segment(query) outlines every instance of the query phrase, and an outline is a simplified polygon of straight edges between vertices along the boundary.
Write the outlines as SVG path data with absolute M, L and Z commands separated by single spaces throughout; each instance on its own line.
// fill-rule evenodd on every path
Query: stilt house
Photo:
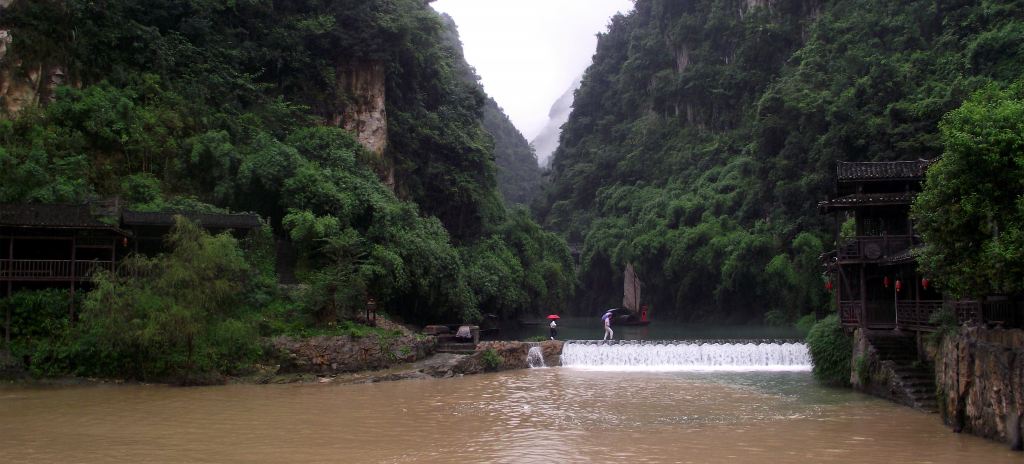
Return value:
M 1020 316 L 1014 303 L 998 296 L 975 300 L 951 301 L 930 284 L 929 277 L 918 272 L 912 249 L 922 243 L 909 216 L 910 206 L 921 189 L 925 173 L 932 160 L 872 162 L 841 162 L 837 165 L 835 194 L 831 199 L 818 203 L 821 214 L 834 214 L 836 249 L 823 255 L 829 280 L 826 287 L 832 292 L 842 325 L 849 330 L 859 327 L 867 329 L 905 329 L 921 331 L 935 330 L 932 315 L 947 305 L 955 310 L 959 322 L 993 323 L 1007 325 L 1020 325 Z M 855 225 L 847 236 L 842 235 L 845 221 L 853 221 Z

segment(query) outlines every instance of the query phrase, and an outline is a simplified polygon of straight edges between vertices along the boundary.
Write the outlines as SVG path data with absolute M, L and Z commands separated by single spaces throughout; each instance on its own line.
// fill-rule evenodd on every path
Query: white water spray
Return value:
M 544 362 L 542 349 L 538 346 L 532 346 L 528 352 L 527 359 L 527 363 L 530 368 L 540 368 L 547 367 Z
M 812 365 L 808 349 L 804 343 L 736 340 L 735 342 L 715 341 L 649 341 L 587 342 L 566 342 L 561 357 L 562 367 L 611 371 L 809 371 Z

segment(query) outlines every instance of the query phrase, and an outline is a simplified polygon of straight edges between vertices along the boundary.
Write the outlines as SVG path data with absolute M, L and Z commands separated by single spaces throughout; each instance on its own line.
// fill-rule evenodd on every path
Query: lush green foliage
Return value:
M 977 88 L 1018 77 L 1024 57 L 1014 36 L 1024 22 L 1024 5 L 1019 1 L 864 1 L 738 2 L 731 0 L 637 0 L 633 14 L 613 18 L 609 31 L 600 37 L 593 64 L 586 73 L 553 160 L 551 185 L 537 211 L 545 223 L 583 245 L 580 310 L 617 302 L 621 270 L 628 261 L 634 263 L 659 316 L 790 322 L 825 302 L 817 266 L 805 266 L 805 259 L 831 247 L 830 221 L 819 215 L 815 204 L 831 193 L 835 162 L 934 158 L 942 147 L 937 122 Z
M 502 365 L 503 361 L 502 357 L 498 354 L 496 350 L 492 348 L 488 348 L 482 352 L 481 356 L 481 360 L 486 370 L 496 370 Z
M 561 304 L 571 287 L 563 243 L 534 227 L 525 244 L 502 243 L 524 218 L 505 211 L 495 186 L 494 143 L 482 124 L 485 95 L 464 61 L 453 28 L 419 0 L 253 1 L 116 0 L 99 3 L 81 0 L 46 0 L 38 2 L 15 1 L 0 17 L 0 24 L 14 36 L 6 61 L 61 66 L 71 86 L 58 88 L 53 102 L 42 108 L 28 108 L 11 121 L 0 118 L 0 202 L 80 201 L 93 196 L 120 195 L 140 210 L 254 211 L 269 220 L 277 235 L 290 237 L 300 251 L 299 276 L 310 287 L 301 304 L 311 309 L 311 323 L 323 324 L 354 315 L 369 295 L 376 297 L 382 309 L 413 322 L 476 319 L 481 312 L 524 312 L 541 303 Z M 364 150 L 350 134 L 333 126 L 363 95 L 356 95 L 343 81 L 372 66 L 383 67 L 389 145 L 382 157 Z M 495 272 L 512 272 L 524 286 L 492 285 Z M 273 264 L 266 247 L 273 237 L 264 237 L 259 267 L 266 279 Z M 394 192 L 378 179 L 393 170 L 397 185 Z
M 46 290 L 26 290 L 14 293 L 10 298 L 0 299 L 0 317 L 5 317 L 10 314 L 11 344 L 7 347 L 14 358 L 19 360 L 28 359 L 34 361 L 28 366 L 35 375 L 46 375 L 61 373 L 68 364 L 68 350 L 62 349 L 71 337 L 71 298 L 65 289 L 48 289 Z
M 839 385 L 848 385 L 851 377 L 851 368 L 852 346 L 850 337 L 843 331 L 837 315 L 833 314 L 818 321 L 811 329 L 806 338 L 806 342 L 813 361 L 813 375 L 820 381 L 828 384 Z
M 228 234 L 211 236 L 181 218 L 167 239 L 172 251 L 158 258 L 134 257 L 127 262 L 125 276 L 107 274 L 97 279 L 96 288 L 86 296 L 81 315 L 81 335 L 78 348 L 82 363 L 76 368 L 79 374 L 116 377 L 125 376 L 142 380 L 189 379 L 208 373 L 232 373 L 250 364 L 261 354 L 253 314 L 261 296 L 270 290 L 259 286 L 258 272 L 245 258 L 236 240 Z
M 991 294 L 1010 294 L 1024 292 L 1024 166 L 1024 80 L 1004 90 L 992 85 L 975 94 L 956 110 L 946 115 L 940 126 L 945 149 L 942 158 L 929 169 L 924 190 L 918 197 L 913 208 L 914 219 L 926 245 L 918 256 L 921 268 L 945 289 L 959 296 L 983 296 Z

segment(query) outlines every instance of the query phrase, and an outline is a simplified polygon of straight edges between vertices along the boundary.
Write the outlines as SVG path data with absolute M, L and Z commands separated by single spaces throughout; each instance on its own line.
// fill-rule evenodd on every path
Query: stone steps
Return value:
M 870 334 L 867 338 L 881 361 L 891 361 L 896 383 L 902 387 L 903 391 L 915 408 L 930 412 L 937 412 L 938 408 L 933 369 L 928 365 L 923 364 L 919 359 L 916 342 L 913 336 L 906 335 L 880 334 Z
M 464 354 L 473 354 L 476 350 L 476 344 L 472 343 L 453 343 L 443 343 L 439 344 L 436 350 L 437 353 Z

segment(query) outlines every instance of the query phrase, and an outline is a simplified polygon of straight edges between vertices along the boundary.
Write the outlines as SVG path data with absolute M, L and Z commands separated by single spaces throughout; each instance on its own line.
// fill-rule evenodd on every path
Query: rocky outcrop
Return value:
M 381 156 L 387 146 L 387 124 L 385 92 L 385 68 L 382 62 L 355 62 L 339 68 L 337 73 L 338 79 L 338 86 L 350 99 L 343 112 L 335 117 L 335 124 L 355 133 L 359 141 L 369 150 Z
M 15 56 L 12 49 L 17 46 L 15 34 L 10 30 L 0 28 L 0 119 L 13 117 L 26 108 L 40 104 L 50 103 L 55 96 L 57 87 L 65 82 L 64 68 L 60 64 L 41 62 L 27 62 Z M 0 0 L 0 11 L 12 4 L 13 0 Z
M 497 370 L 525 369 L 529 367 L 527 359 L 530 348 L 540 345 L 546 366 L 551 367 L 560 366 L 560 358 L 564 342 L 557 340 L 550 340 L 541 342 L 499 341 L 482 342 L 477 345 L 477 351 L 474 357 L 481 357 L 483 352 L 490 350 L 494 350 L 502 360 Z
M 279 373 L 310 373 L 324 375 L 386 368 L 395 365 L 421 360 L 434 353 L 437 340 L 433 337 L 419 337 L 406 335 L 395 337 L 383 337 L 372 335 L 363 338 L 322 336 L 303 339 L 298 339 L 287 337 L 277 337 L 270 341 L 271 348 L 280 364 Z
M 1022 450 L 1022 416 L 1024 412 L 1024 330 L 987 329 L 965 326 L 958 334 L 946 337 L 941 346 L 936 364 L 936 376 L 940 394 L 940 411 L 945 422 L 957 430 L 1009 443 L 1013 449 Z
M 915 337 L 912 333 L 869 332 L 859 329 L 855 331 L 853 352 L 851 360 L 851 384 L 855 389 L 924 411 L 935 412 L 937 408 L 936 401 L 936 390 L 931 366 L 919 356 Z

